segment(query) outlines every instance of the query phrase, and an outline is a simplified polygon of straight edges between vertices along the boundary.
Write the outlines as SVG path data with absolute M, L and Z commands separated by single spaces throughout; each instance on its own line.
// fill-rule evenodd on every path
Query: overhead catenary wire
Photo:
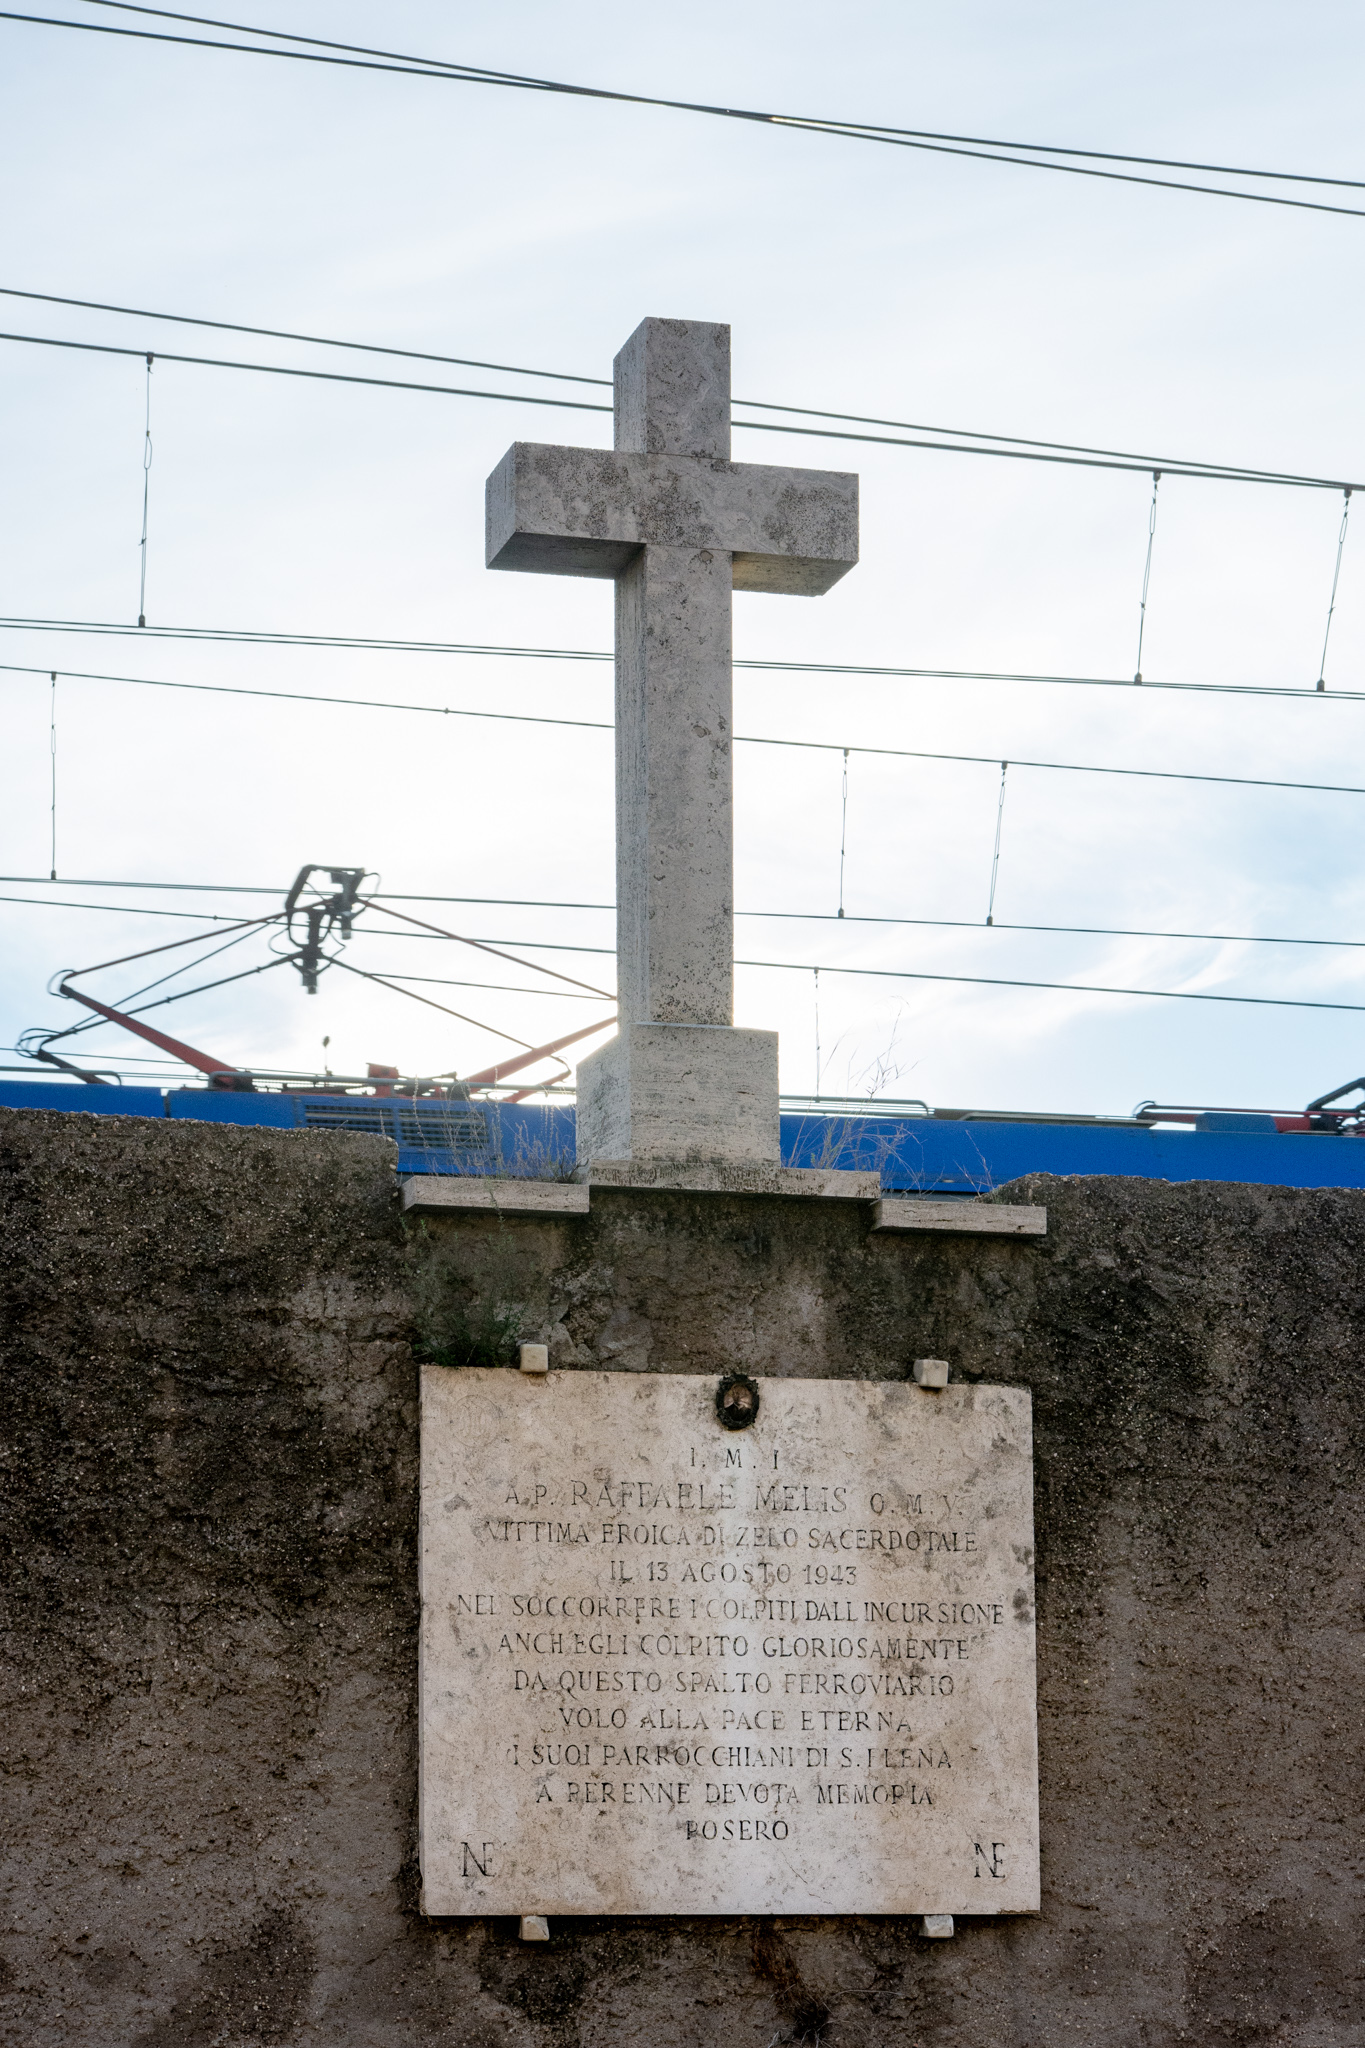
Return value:
M 558 1049 L 611 1028 L 617 1022 L 615 1014 L 590 1026 L 579 1029 L 555 1041 L 552 1047 L 537 1047 L 498 1028 L 482 1023 L 401 985 L 401 980 L 388 978 L 373 971 L 360 969 L 337 957 L 332 964 L 418 1002 L 516 1045 L 528 1054 L 554 1058 L 562 1073 L 549 1077 L 555 1081 L 568 1076 L 570 1069 Z M 523 1059 L 498 1068 L 497 1073 L 514 1071 L 536 1062 L 532 1059 Z M 539 1093 L 539 1088 L 533 1084 L 525 1093 Z
M 934 434 L 951 443 L 961 440 L 1000 444 L 1002 451 L 1010 448 L 1109 458 L 1143 472 L 1158 460 L 1175 474 L 1206 475 L 1224 480 L 1273 482 L 1310 481 L 1292 472 L 1190 458 L 1156 458 L 1131 450 L 1121 450 L 1090 444 L 1072 444 L 1036 437 L 975 430 L 768 401 L 733 399 L 732 405 L 861 425 L 891 427 L 906 433 Z M 747 424 L 742 420 L 733 420 L 735 426 Z
M 89 0 L 93 4 L 190 25 L 224 29 L 235 35 L 256 35 L 299 46 L 290 48 L 235 42 L 6 11 L 0 19 L 140 41 L 478 85 L 562 95 L 682 112 L 980 161 L 998 162 L 1128 184 L 1360 217 L 1363 210 L 1271 192 L 1249 192 L 1103 168 L 1101 163 L 1128 163 L 1167 168 L 1195 168 L 1209 175 L 1231 175 L 1271 181 L 1359 189 L 1361 181 L 1325 176 L 1195 164 L 1172 160 L 942 134 L 831 117 L 783 114 L 582 85 L 439 59 L 431 59 L 133 4 L 131 0 Z M 1065 155 L 1082 161 L 1052 161 Z
M 513 1036 L 498 1028 L 483 1024 L 400 985 L 373 971 L 361 969 L 344 960 L 334 958 L 331 964 L 367 980 L 388 988 L 392 992 L 406 995 L 411 999 L 496 1036 L 525 1050 L 532 1050 L 530 1042 Z
M 612 388 L 612 379 L 513 365 L 494 360 L 468 358 L 399 346 L 370 343 L 230 321 L 124 306 L 113 303 L 0 286 L 0 296 L 157 321 L 373 354 L 487 370 L 494 372 Z
M 996 932 L 1253 945 L 1299 946 L 1365 951 L 1365 939 L 1306 936 L 1184 931 L 994 921 Z M 844 921 L 829 912 L 736 909 L 735 917 L 772 921 L 835 922 L 864 925 L 980 932 L 984 928 L 978 920 L 878 916 L 864 913 L 847 913 Z M 547 899 L 510 899 L 397 893 L 396 900 L 443 903 L 496 908 L 530 908 L 614 914 L 613 904 Z M 177 911 L 159 907 L 78 903 L 63 899 L 0 895 L 0 902 L 38 907 L 75 909 L 113 915 L 167 917 L 202 922 L 215 916 L 208 911 Z M 89 888 L 101 887 L 209 893 L 280 895 L 279 889 L 266 886 L 95 880 L 73 878 L 66 886 Z M 382 933 L 361 929 L 355 936 L 402 938 L 439 937 L 444 933 Z M 42 884 L 44 877 L 0 877 L 0 882 Z M 519 993 L 560 994 L 556 991 L 513 990 Z M 371 898 L 376 903 L 394 899 L 386 895 Z M 597 999 L 595 989 L 585 999 Z
M 1335 176 L 1278 171 L 1218 163 L 1135 155 L 1130 153 L 1034 143 L 848 121 L 840 119 L 837 126 L 874 134 L 890 134 L 995 148 L 1032 150 L 1047 154 L 1113 162 L 1360 189 L 1365 189 L 1365 181 Z M 234 29 L 238 33 L 260 34 L 274 40 L 431 65 L 491 81 L 513 83 L 595 97 L 635 99 L 610 90 L 558 84 L 524 75 L 441 59 L 417 59 L 366 46 L 357 46 L 270 28 L 258 28 L 141 4 L 136 0 L 85 0 L 85 4 L 195 25 Z M 696 107 L 686 102 L 645 102 L 681 106 L 686 110 L 722 113 L 755 120 L 820 119 L 828 124 L 827 117 L 793 117 L 752 113 L 726 108 Z
M 1365 1014 L 1365 1004 L 1280 997 L 1274 998 L 1206 991 L 1175 990 L 1056 982 L 1029 978 L 957 974 L 945 972 L 851 966 L 825 962 L 818 965 L 820 974 L 973 986 L 1008 987 L 1071 994 L 1186 1001 Z M 736 967 L 809 974 L 816 972 L 816 963 L 736 958 Z M 593 954 L 614 958 L 614 948 L 567 945 L 561 943 L 523 940 L 517 942 L 531 950 Z M 287 964 L 283 960 L 269 964 Z
M 845 428 L 795 426 L 790 423 L 736 419 L 731 424 L 753 430 L 874 445 L 1047 463 L 1065 467 L 1139 473 L 1150 469 L 1148 461 L 1085 454 L 1048 452 L 1049 444 L 988 445 L 982 436 L 981 445 L 971 446 L 962 441 L 858 432 Z M 1209 465 L 1169 465 L 1171 474 L 1210 481 L 1255 483 L 1297 487 L 1342 489 L 1345 485 L 1335 480 L 1305 478 L 1288 473 L 1262 472 Z
M 823 963 L 736 958 L 735 966 L 787 972 L 813 973 L 983 986 L 1014 987 L 1066 993 L 1225 1003 L 1269 1007 L 1365 1013 L 1365 1005 L 1286 997 L 1272 998 L 1204 991 L 1170 990 L 1056 982 L 1029 978 L 973 975 Z M 507 944 L 516 944 L 528 951 L 615 958 L 615 948 L 560 941 L 480 939 L 448 934 L 430 926 L 422 937 L 459 937 L 459 942 L 490 951 Z M 1105 936 L 1216 938 L 1221 935 L 1102 932 L 1094 928 L 1021 925 L 996 925 L 996 931 L 1083 933 Z M 858 918 L 859 923 L 890 922 L 980 931 L 984 928 L 961 921 L 929 920 L 885 920 Z M 1365 941 L 1287 940 L 1263 941 L 1288 944 L 1335 945 L 1356 949 Z M 1258 943 L 1255 939 L 1222 934 L 1228 943 Z M 532 962 L 519 962 L 538 972 L 551 972 Z M 756 911 L 753 916 L 784 915 Z M 591 991 L 614 1001 L 606 991 Z M 286 964 L 290 956 L 282 956 L 278 964 Z M 391 940 L 402 934 L 385 933 Z
M 59 670 L 71 680 L 107 681 L 136 686 L 320 703 L 357 708 L 605 732 L 614 730 L 610 722 L 571 719 L 544 714 L 494 712 L 478 709 L 404 703 L 396 700 L 364 700 L 301 692 L 273 692 L 247 686 L 214 685 Z M 1079 764 L 1011 757 L 1016 767 L 1048 772 L 1075 773 L 1336 794 L 1365 795 L 1365 785 L 1341 785 L 1276 778 L 1221 775 L 1195 770 L 1143 768 L 1111 764 Z M 908 749 L 735 733 L 733 743 L 899 759 L 923 760 L 964 765 L 994 765 L 1000 756 L 919 749 Z M 0 672 L 37 674 L 50 672 L 37 666 L 0 663 Z
M 820 1027 L 819 992 L 819 967 L 813 968 L 813 999 L 815 1055 L 815 1092 L 817 1101 L 820 1095 L 822 1069 Z
M 799 426 L 788 420 L 764 421 L 733 417 L 734 428 L 883 446 L 1024 461 L 1129 474 L 1150 471 L 1153 458 L 1087 449 L 1082 446 L 946 428 L 907 426 L 906 433 L 892 434 L 856 431 L 850 426 Z M 371 388 L 610 414 L 614 407 L 594 401 L 559 398 L 536 392 L 508 392 L 301 367 L 198 356 L 158 350 L 162 362 Z M 1162 462 L 1163 470 L 1189 479 L 1339 491 L 1347 488 L 1346 480 L 1169 458 Z M 144 348 L 6 331 L 0 333 L 0 341 L 122 357 L 144 356 Z M 864 416 L 836 413 L 816 414 L 813 409 L 748 401 L 765 409 L 850 421 Z
M 419 928 L 435 936 L 496 954 L 500 958 L 569 983 L 573 986 L 613 1002 L 616 998 L 609 992 L 546 968 L 519 959 L 514 955 L 498 951 L 489 942 L 450 932 L 392 908 L 374 898 L 360 899 L 388 916 Z
M 988 906 L 985 924 L 990 928 L 994 923 L 994 908 L 997 886 L 1006 790 L 1006 781 L 1009 762 L 1003 759 L 1000 764 L 1000 779 L 997 806 Z
M 119 905 L 79 903 L 66 899 L 0 896 L 0 902 L 48 908 L 74 909 L 106 914 L 171 918 L 199 923 L 209 921 L 230 925 L 238 920 L 207 911 L 181 911 L 143 905 Z M 97 883 L 85 883 L 80 886 L 101 886 Z M 279 894 L 278 889 L 262 893 Z M 142 885 L 133 883 L 126 886 L 135 887 Z
M 823 974 L 981 986 L 1022 988 L 1071 994 L 1087 994 L 1330 1011 L 1341 1011 L 1365 1014 L 1365 1005 L 1289 998 L 1272 998 L 1201 991 L 1123 988 L 1118 986 L 1061 983 L 1031 979 L 967 975 L 886 968 L 859 967 L 822 963 L 818 971 Z M 786 961 L 744 960 L 736 958 L 736 966 L 805 973 L 813 972 L 812 964 Z
M 1035 979 L 957 974 L 944 972 L 853 966 L 827 962 L 817 963 L 735 957 L 735 966 L 786 972 L 915 981 L 981 986 L 1022 988 L 1071 994 L 1085 994 L 1347 1012 L 1365 1014 L 1365 1005 L 1292 998 L 1270 998 L 1205 991 L 1171 990 L 1057 982 Z M 614 956 L 615 948 L 520 940 L 530 950 Z
M 1137 686 L 1143 683 L 1142 660 L 1157 514 L 1158 494 L 1161 471 L 1154 470 L 1145 561 L 1141 592 L 1136 666 L 1133 681 Z
M 1315 686 L 1317 692 L 1326 692 L 1325 672 L 1327 651 L 1334 614 L 1352 494 L 1349 488 L 1345 490 L 1332 584 L 1319 667 L 1319 677 Z
M 234 370 L 326 382 L 419 392 L 429 394 L 549 406 L 557 408 L 612 413 L 613 407 L 592 402 L 557 398 L 533 392 L 516 393 L 450 386 L 301 367 L 209 358 L 158 350 L 159 360 L 190 366 Z M 0 341 L 126 357 L 144 356 L 146 350 L 112 344 L 78 341 L 73 339 L 0 332 Z
M 1314 484 L 1324 488 L 1342 488 L 1330 480 L 1299 476 L 1292 472 L 1188 458 L 1154 457 L 1133 451 L 895 419 L 824 408 L 735 397 L 731 405 L 859 425 L 890 427 L 908 433 L 924 433 L 956 440 L 997 443 L 1007 447 L 1106 457 L 1146 470 L 1155 463 L 1175 473 L 1205 474 L 1227 480 Z M 2 296 L 172 323 L 347 350 L 496 371 L 502 373 L 612 389 L 612 379 L 516 365 L 226 321 L 121 306 L 111 303 L 0 286 Z M 428 389 L 421 385 L 400 388 Z
M 147 628 L 144 634 L 126 623 L 0 617 L 0 629 L 109 637 L 159 638 L 189 642 L 298 647 L 573 662 L 610 663 L 614 657 L 609 650 L 536 648 L 486 643 L 437 642 L 207 628 Z M 1132 678 L 1011 671 L 964 670 L 884 664 L 740 657 L 731 664 L 737 671 L 847 676 L 922 681 L 974 682 L 1132 690 Z M 162 687 L 430 713 L 436 715 L 500 718 L 513 722 L 592 724 L 588 721 L 520 718 L 516 715 L 296 692 L 254 690 L 244 686 L 194 684 L 63 670 L 68 676 Z M 1304 685 L 1219 684 L 1144 678 L 1144 690 L 1340 703 L 1365 702 L 1365 691 L 1332 690 L 1324 699 Z M 0 663 L 0 671 L 47 674 L 49 665 Z
M 737 967 L 804 973 L 836 974 L 849 976 L 1037 989 L 1073 994 L 1088 994 L 1243 1004 L 1264 1007 L 1365 1012 L 1365 1005 L 1292 998 L 1271 998 L 1198 991 L 1186 991 L 1053 982 L 1043 980 L 843 965 L 830 962 L 815 963 L 735 957 Z M 615 948 L 523 939 L 514 942 L 528 950 L 615 957 Z M 996 926 L 996 930 L 1031 928 Z
M 529 988 L 518 985 L 493 984 L 456 978 L 419 975 L 397 970 L 384 970 L 384 978 L 393 982 L 408 982 L 509 993 L 561 1001 L 600 1002 L 601 998 L 594 993 L 583 993 L 570 989 Z
M 149 488 L 153 450 L 150 425 L 151 383 L 154 356 L 150 351 L 146 355 L 146 403 L 143 457 L 143 494 L 140 548 L 140 592 L 138 612 L 138 628 L 146 629 L 146 594 Z
M 57 671 L 51 672 L 50 731 L 49 739 L 51 768 L 50 843 L 51 871 L 49 878 L 54 883 L 57 879 Z

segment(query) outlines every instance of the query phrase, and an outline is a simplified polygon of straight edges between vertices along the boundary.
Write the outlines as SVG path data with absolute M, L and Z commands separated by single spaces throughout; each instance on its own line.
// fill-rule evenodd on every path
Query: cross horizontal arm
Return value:
M 858 478 L 855 474 L 516 442 L 489 479 L 487 490 L 487 564 L 490 568 L 604 578 L 619 578 L 642 547 L 653 545 L 715 551 L 732 556 L 733 589 L 816 596 L 828 591 L 858 560 Z

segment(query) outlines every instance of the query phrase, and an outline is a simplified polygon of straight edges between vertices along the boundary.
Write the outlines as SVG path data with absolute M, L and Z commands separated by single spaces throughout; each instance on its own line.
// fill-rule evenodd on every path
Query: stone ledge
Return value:
M 813 1168 L 790 1168 L 775 1163 L 689 1162 L 620 1160 L 598 1160 L 578 1170 L 589 1186 L 621 1189 L 817 1197 L 875 1202 L 880 1192 L 880 1173 Z
M 439 1213 L 454 1210 L 473 1210 L 510 1215 L 587 1215 L 589 1207 L 589 1189 L 573 1183 L 513 1178 L 440 1175 L 414 1175 L 402 1183 L 402 1205 L 404 1212 Z
M 918 1196 L 882 1198 L 875 1203 L 873 1231 L 937 1231 L 976 1234 L 1023 1235 L 1044 1235 L 1047 1229 L 1046 1207 L 991 1203 L 968 1197 L 940 1199 Z

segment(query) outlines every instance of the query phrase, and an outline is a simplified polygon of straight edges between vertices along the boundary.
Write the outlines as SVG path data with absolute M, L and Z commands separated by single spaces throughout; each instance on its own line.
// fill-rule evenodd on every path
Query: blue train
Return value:
M 1171 1181 L 1213 1181 L 1313 1187 L 1365 1187 L 1365 1148 L 1351 1124 L 1324 1119 L 1329 1128 L 1304 1129 L 1308 1120 L 1242 1112 L 1202 1111 L 1184 1128 L 1154 1128 L 1137 1120 L 1047 1119 L 958 1112 L 924 1113 L 813 1107 L 781 1113 L 783 1164 L 878 1170 L 886 1191 L 971 1196 L 1028 1174 L 1115 1175 Z M 571 1107 L 303 1091 L 284 1093 L 2 1080 L 0 1106 L 259 1126 L 369 1132 L 397 1142 L 399 1174 L 508 1174 L 537 1178 L 564 1178 L 574 1156 L 574 1112 Z

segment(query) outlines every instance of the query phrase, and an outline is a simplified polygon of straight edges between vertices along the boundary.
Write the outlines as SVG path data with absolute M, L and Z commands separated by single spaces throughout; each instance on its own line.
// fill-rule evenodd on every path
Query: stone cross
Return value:
M 820 596 L 858 560 L 858 483 L 856 475 L 735 463 L 730 460 L 730 330 L 723 325 L 652 318 L 644 320 L 614 361 L 614 450 L 515 443 L 487 482 L 487 563 L 490 568 L 615 579 L 616 589 L 616 804 L 619 1036 L 578 1068 L 578 1155 L 581 1164 L 615 1160 L 777 1162 L 778 1148 L 777 1035 L 733 1027 L 732 740 L 732 590 Z

